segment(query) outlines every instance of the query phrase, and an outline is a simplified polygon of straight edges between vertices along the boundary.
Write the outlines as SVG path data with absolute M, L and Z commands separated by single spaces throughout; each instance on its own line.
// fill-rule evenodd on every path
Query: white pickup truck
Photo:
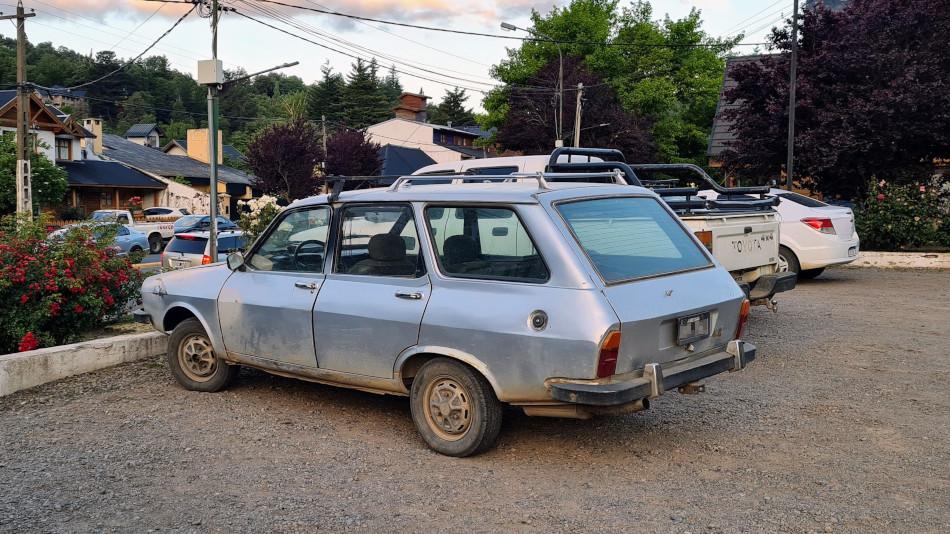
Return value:
M 778 272 L 780 223 L 773 208 L 777 200 L 767 196 L 768 187 L 725 188 L 716 183 L 698 166 L 686 164 L 626 164 L 621 152 L 614 150 L 564 147 L 556 149 L 551 155 L 505 157 L 467 160 L 431 165 L 417 170 L 413 175 L 438 175 L 453 174 L 476 175 L 504 175 L 516 173 L 562 173 L 560 177 L 547 176 L 548 181 L 588 181 L 583 173 L 611 171 L 619 171 L 628 184 L 648 187 L 661 196 L 745 291 L 753 305 L 763 305 L 775 311 L 777 304 L 774 294 L 795 288 L 797 278 L 794 273 Z M 707 200 L 697 195 L 699 187 L 678 187 L 679 178 L 644 180 L 641 176 L 661 175 L 668 177 L 686 172 L 705 189 L 712 188 L 721 194 L 717 200 Z
M 95 221 L 110 222 L 115 222 L 123 224 L 128 224 L 138 231 L 145 233 L 148 237 L 149 249 L 150 253 L 155 254 L 161 252 L 165 243 L 174 237 L 174 226 L 172 222 L 154 222 L 136 221 L 128 210 L 110 209 L 106 209 L 93 212 L 90 218 Z

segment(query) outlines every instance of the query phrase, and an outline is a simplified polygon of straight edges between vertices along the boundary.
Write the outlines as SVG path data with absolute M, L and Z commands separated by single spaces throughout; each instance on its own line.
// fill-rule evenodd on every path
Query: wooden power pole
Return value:
M 25 19 L 36 15 L 32 13 L 26 14 L 21 1 L 17 3 L 17 15 L 0 16 L 0 20 L 16 19 L 17 35 L 17 86 L 18 90 L 17 115 L 17 161 L 16 166 L 17 212 L 26 214 L 28 218 L 32 218 L 31 172 L 30 167 L 31 145 L 29 141 L 29 115 L 30 89 L 27 84 L 26 75 L 26 46 Z
M 580 147 L 580 133 L 581 129 L 582 107 L 583 83 L 578 83 L 577 90 L 576 115 L 575 118 L 574 145 L 575 149 Z

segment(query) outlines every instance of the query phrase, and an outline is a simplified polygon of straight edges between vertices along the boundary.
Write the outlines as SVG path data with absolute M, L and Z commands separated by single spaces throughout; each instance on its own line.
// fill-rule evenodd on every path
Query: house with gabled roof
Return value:
M 29 130 L 35 141 L 35 150 L 55 162 L 81 160 L 81 139 L 94 136 L 69 116 L 50 105 L 45 104 L 37 94 L 31 93 L 28 98 L 30 108 L 28 112 Z M 17 130 L 17 112 L 18 102 L 16 90 L 0 91 L 0 132 L 11 132 L 15 134 Z
M 159 148 L 160 144 L 160 138 L 164 136 L 164 132 L 157 124 L 151 123 L 145 124 L 135 124 L 131 126 L 125 134 L 124 138 L 131 142 L 144 146 L 152 148 Z

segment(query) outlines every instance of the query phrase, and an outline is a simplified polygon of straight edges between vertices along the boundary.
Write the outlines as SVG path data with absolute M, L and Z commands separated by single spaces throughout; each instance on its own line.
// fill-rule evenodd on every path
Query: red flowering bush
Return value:
M 8 216 L 0 224 L 0 354 L 69 343 L 91 328 L 117 319 L 126 314 L 129 300 L 138 300 L 142 276 L 127 259 L 108 257 L 103 250 L 112 241 L 105 236 L 94 239 L 89 228 L 78 227 L 55 239 L 47 239 L 43 222 L 15 221 Z
M 856 225 L 861 241 L 861 248 L 867 250 L 898 251 L 930 246 L 945 247 L 950 245 L 950 212 L 947 208 L 947 201 L 941 197 L 939 186 L 930 186 L 917 184 L 897 185 L 882 181 L 870 183 L 868 196 L 863 203 L 863 210 L 856 212 Z

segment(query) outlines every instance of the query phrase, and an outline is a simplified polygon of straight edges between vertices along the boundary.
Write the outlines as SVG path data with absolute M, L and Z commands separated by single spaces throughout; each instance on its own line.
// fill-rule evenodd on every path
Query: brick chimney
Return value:
M 427 96 L 423 94 L 407 93 L 403 93 L 399 96 L 400 104 L 392 108 L 395 112 L 395 117 L 420 122 L 427 122 Z
M 92 152 L 97 155 L 102 155 L 102 119 L 98 118 L 86 118 L 83 123 L 83 127 L 94 134 L 95 138 L 91 140 L 92 142 Z M 88 151 L 90 147 L 88 145 L 90 141 L 88 138 L 84 140 L 86 150 Z

